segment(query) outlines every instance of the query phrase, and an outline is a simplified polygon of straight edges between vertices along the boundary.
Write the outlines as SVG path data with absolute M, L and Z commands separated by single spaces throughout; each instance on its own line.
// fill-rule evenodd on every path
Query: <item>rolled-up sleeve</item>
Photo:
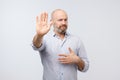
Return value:
M 85 65 L 84 69 L 80 72 L 86 72 L 89 68 L 89 61 L 86 59 L 81 59 L 84 61 Z
M 45 44 L 44 40 L 39 48 L 38 48 L 32 43 L 31 45 L 33 49 L 37 51 L 41 51 L 45 49 Z
M 78 56 L 83 60 L 85 64 L 84 69 L 80 72 L 86 72 L 89 68 L 89 60 L 88 60 L 86 51 L 82 42 L 80 42 L 79 48 L 78 52 L 79 50 L 78 54 L 79 52 Z

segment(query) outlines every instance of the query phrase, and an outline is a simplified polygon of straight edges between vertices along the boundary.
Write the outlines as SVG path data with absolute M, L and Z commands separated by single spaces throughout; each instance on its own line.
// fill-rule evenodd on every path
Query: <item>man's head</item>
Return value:
M 64 34 L 66 32 L 68 24 L 68 17 L 66 12 L 65 11 L 60 9 L 57 9 L 53 11 L 51 15 L 51 20 L 53 21 L 54 31 L 60 34 Z

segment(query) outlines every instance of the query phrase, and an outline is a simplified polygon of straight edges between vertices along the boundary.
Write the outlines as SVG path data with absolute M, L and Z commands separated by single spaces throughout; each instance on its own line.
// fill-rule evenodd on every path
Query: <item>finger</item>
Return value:
M 59 58 L 57 59 L 62 61 L 67 59 L 65 58 L 67 57 L 61 57 L 63 58 Z
M 61 62 L 59 63 L 66 64 L 71 64 L 69 62 L 63 61 L 65 62 Z
M 36 16 L 36 23 L 39 23 L 39 18 L 40 17 Z
M 41 21 L 44 21 L 44 13 L 41 13 L 40 18 Z
M 48 13 L 45 12 L 45 18 L 44 20 L 47 24 L 48 20 Z
M 70 53 L 73 53 L 73 51 L 70 47 L 68 48 Z
M 43 14 L 43 21 L 45 21 L 46 15 L 45 11 Z
M 66 62 L 65 56 L 64 58 L 59 58 L 57 59 L 61 62 Z
M 48 25 L 49 29 L 53 24 L 53 22 L 51 20 L 50 23 Z
M 67 57 L 67 54 L 59 54 L 59 56 Z
M 59 60 L 60 63 L 64 64 L 68 64 L 69 62 L 65 60 Z

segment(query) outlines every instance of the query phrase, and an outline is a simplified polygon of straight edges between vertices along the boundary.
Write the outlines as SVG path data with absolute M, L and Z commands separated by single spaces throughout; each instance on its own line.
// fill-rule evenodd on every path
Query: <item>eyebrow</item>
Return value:
M 67 19 L 58 19 L 58 21 L 62 21 L 63 20 L 67 21 L 69 19 L 65 18 Z

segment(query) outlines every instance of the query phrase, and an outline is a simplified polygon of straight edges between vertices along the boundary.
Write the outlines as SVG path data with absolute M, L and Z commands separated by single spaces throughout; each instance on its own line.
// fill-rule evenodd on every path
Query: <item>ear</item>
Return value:
M 52 19 L 50 19 L 50 23 L 51 21 L 53 26 L 54 24 L 54 20 Z

